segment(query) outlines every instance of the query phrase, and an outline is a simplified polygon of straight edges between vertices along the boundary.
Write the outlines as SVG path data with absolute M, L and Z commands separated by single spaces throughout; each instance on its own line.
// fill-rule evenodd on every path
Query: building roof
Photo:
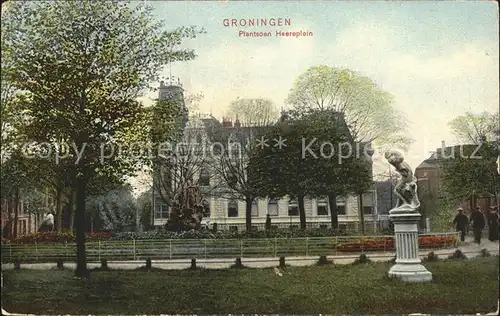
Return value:
M 431 169 L 439 167 L 439 160 L 448 157 L 453 157 L 460 154 L 466 148 L 472 149 L 478 145 L 472 144 L 462 144 L 458 145 L 438 148 L 434 151 L 428 159 L 426 159 L 420 163 L 416 169 Z

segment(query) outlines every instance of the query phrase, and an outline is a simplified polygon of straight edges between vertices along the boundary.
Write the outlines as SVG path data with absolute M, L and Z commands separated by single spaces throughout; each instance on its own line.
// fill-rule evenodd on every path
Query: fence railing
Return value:
M 184 259 L 191 258 L 204 259 L 217 258 L 243 258 L 293 256 L 317 256 L 324 255 L 329 256 L 346 254 L 338 246 L 344 244 L 364 240 L 393 238 L 394 236 L 344 236 L 322 237 L 288 238 L 246 239 L 200 239 L 190 240 L 182 239 L 111 241 L 86 242 L 87 262 L 96 262 L 102 259 L 113 260 L 144 260 L 148 258 L 155 260 Z M 12 262 L 16 261 L 29 262 L 53 262 L 59 260 L 72 261 L 76 260 L 76 244 L 72 243 L 35 243 L 33 244 L 3 244 L 1 248 L 2 262 Z M 419 236 L 452 237 L 449 242 L 441 243 L 436 247 L 441 248 L 457 247 L 459 240 L 459 233 L 455 232 L 439 233 L 423 234 Z M 385 252 L 395 252 L 390 246 L 390 242 L 384 242 L 384 248 L 378 251 Z M 361 252 L 370 250 L 361 248 Z

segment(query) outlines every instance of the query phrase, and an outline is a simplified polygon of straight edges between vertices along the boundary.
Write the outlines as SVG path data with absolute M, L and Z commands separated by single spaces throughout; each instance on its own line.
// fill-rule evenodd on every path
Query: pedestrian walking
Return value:
M 54 216 L 50 210 L 45 217 L 43 221 L 38 230 L 38 232 L 52 232 L 54 228 Z
M 457 232 L 461 232 L 461 233 L 460 237 L 462 242 L 465 241 L 465 238 L 467 226 L 469 224 L 469 220 L 466 215 L 463 214 L 463 210 L 464 209 L 461 208 L 457 209 L 458 214 L 454 217 L 453 224 L 455 225 L 456 229 Z
M 475 207 L 477 208 L 472 212 L 470 219 L 474 234 L 474 240 L 479 246 L 481 242 L 482 229 L 483 230 L 485 226 L 485 220 L 484 215 L 481 211 L 479 207 Z
M 498 207 L 491 207 L 491 209 L 488 215 L 488 221 L 489 239 L 490 241 L 494 241 L 499 240 L 499 220 Z

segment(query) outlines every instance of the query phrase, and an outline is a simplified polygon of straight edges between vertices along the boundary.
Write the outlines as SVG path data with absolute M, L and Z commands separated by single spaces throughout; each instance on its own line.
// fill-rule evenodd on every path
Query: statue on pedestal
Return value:
M 390 213 L 409 212 L 417 212 L 417 209 L 420 205 L 417 193 L 417 186 L 416 179 L 413 175 L 413 171 L 407 162 L 405 162 L 402 154 L 396 151 L 387 151 L 385 155 L 386 160 L 392 165 L 401 176 L 394 190 L 398 200 L 396 207 L 390 211 Z

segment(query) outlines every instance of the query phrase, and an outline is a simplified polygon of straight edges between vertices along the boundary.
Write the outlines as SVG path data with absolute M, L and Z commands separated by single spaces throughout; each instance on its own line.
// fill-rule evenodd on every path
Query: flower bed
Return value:
M 44 243 L 56 243 L 75 242 L 75 234 L 68 232 L 59 233 L 55 232 L 47 232 L 45 233 L 36 233 L 24 235 L 10 241 L 6 239 L 2 238 L 2 244 L 6 243 L 21 244 Z M 88 233 L 86 236 L 86 241 L 108 240 L 114 235 L 110 232 L 95 232 L 93 233 Z
M 87 234 L 87 241 L 110 240 L 118 240 L 122 241 L 133 240 L 155 240 L 178 239 L 237 239 L 288 238 L 323 237 L 329 237 L 337 235 L 337 232 L 330 229 L 314 229 L 302 231 L 298 230 L 279 229 L 268 231 L 242 231 L 238 232 L 224 231 L 196 230 L 177 232 L 168 231 L 161 229 L 141 232 L 119 232 L 115 233 L 105 232 L 96 232 Z M 23 244 L 39 242 L 47 243 L 74 242 L 76 237 L 71 233 L 61 233 L 53 232 L 51 233 L 39 233 L 24 235 L 12 240 L 2 239 L 2 244 L 10 243 L 19 244 Z
M 362 239 L 358 241 L 354 242 L 340 244 L 337 246 L 337 250 L 347 252 L 371 251 L 388 250 L 394 250 L 395 248 L 394 238 L 386 238 L 382 237 L 380 238 L 372 238 Z M 447 246 L 452 246 L 457 241 L 456 237 L 442 236 L 419 236 L 419 248 L 439 248 Z

